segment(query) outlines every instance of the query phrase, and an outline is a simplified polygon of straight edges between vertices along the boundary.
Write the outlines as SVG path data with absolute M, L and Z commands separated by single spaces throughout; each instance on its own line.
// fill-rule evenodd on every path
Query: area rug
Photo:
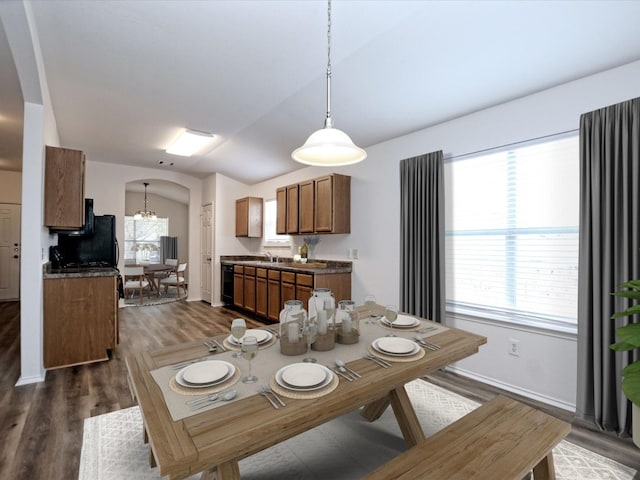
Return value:
M 142 304 L 140 303 L 140 299 L 137 294 L 130 298 L 125 298 L 124 305 L 127 307 L 135 306 L 134 307 L 146 306 L 161 305 L 178 301 L 183 300 L 187 298 L 187 294 L 182 290 L 178 294 L 174 289 L 170 289 L 168 293 L 162 292 L 159 297 L 154 291 L 151 295 L 144 295 Z
M 406 448 L 392 411 L 388 409 L 380 419 L 373 423 L 366 422 L 357 411 L 343 416 L 239 462 L 242 480 L 356 480 L 397 455 Z M 157 468 L 150 469 L 148 461 L 148 446 L 143 443 L 141 415 L 137 406 L 127 409 L 91 418 L 85 419 L 79 480 L 156 480 L 161 478 Z M 430 435 L 476 408 L 479 404 L 449 391 L 422 380 L 417 380 L 407 385 L 407 390 L 426 435 Z M 632 480 L 637 471 L 566 441 L 562 441 L 554 451 L 557 479 L 562 480 Z M 189 479 L 200 479 L 199 474 Z

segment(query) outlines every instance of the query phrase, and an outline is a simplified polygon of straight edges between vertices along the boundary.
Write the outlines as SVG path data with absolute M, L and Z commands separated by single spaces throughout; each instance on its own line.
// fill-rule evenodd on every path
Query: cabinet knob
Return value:
M 14 255 L 14 257 L 12 258 L 16 258 L 16 259 L 20 257 L 18 255 Z

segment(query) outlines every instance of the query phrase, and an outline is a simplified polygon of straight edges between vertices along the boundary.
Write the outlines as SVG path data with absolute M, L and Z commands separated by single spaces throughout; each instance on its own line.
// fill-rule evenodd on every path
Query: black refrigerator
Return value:
M 61 256 L 62 267 L 79 266 L 94 266 L 111 267 L 116 268 L 118 261 L 118 249 L 115 231 L 115 215 L 94 216 L 94 229 L 92 234 L 79 236 L 75 235 L 67 235 L 59 234 L 58 243 L 58 250 Z

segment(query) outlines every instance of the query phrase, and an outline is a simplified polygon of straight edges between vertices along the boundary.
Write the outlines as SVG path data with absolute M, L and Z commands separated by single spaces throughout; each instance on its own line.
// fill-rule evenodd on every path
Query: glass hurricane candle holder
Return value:
M 355 302 L 351 300 L 343 300 L 339 302 L 339 306 L 336 315 L 337 334 L 336 339 L 338 343 L 345 344 L 354 344 L 359 342 L 360 333 L 359 314 L 355 308 Z
M 308 314 L 310 319 L 315 319 L 317 327 L 316 338 L 312 346 L 315 351 L 325 351 L 332 350 L 335 346 L 335 338 L 336 334 L 335 323 L 335 300 L 331 291 L 326 288 L 314 289 L 308 303 L 309 307 Z
M 302 336 L 302 329 L 307 317 L 307 313 L 303 306 L 302 301 L 296 300 L 290 300 L 285 302 L 284 308 L 280 313 L 280 325 L 279 329 L 280 335 L 280 350 L 282 354 L 290 356 L 304 354 L 306 351 L 306 344 Z

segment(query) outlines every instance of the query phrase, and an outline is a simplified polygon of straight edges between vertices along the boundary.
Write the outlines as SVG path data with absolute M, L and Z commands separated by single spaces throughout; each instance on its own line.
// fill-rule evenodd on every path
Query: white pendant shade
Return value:
M 305 143 L 292 153 L 292 158 L 301 163 L 309 165 L 322 166 L 343 166 L 357 163 L 365 159 L 367 155 L 365 151 L 354 144 L 348 135 L 340 130 L 333 128 L 326 127 L 311 134 Z

